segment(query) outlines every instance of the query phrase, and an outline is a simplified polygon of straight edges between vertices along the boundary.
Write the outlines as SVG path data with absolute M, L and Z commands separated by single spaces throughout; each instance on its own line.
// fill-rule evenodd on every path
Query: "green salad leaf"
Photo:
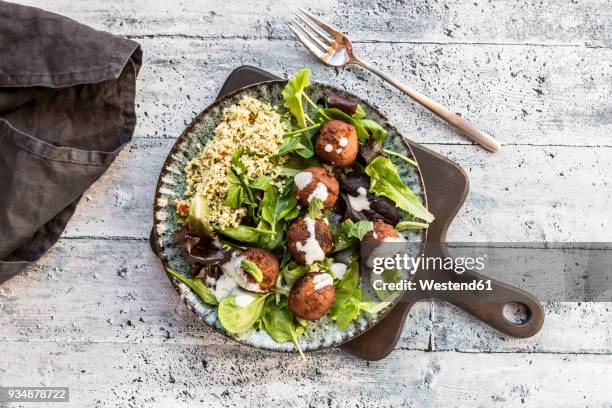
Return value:
M 400 159 L 406 163 L 414 167 L 418 167 L 418 163 L 414 160 L 413 160 L 402 154 L 389 149 L 387 149 L 383 148 L 383 150 L 387 155 L 395 157 Z
M 263 278 L 263 274 L 259 267 L 253 262 L 249 260 L 245 259 L 244 258 L 241 262 L 241 266 L 244 271 L 253 277 L 253 279 L 257 282 L 262 282 Z
M 297 123 L 300 128 L 306 127 L 306 120 L 309 119 L 304 110 L 303 102 L 304 90 L 310 85 L 309 76 L 311 72 L 309 68 L 303 68 L 296 73 L 292 79 L 288 81 L 287 85 L 283 88 L 282 93 L 285 105 L 296 119 Z
M 387 137 L 387 131 L 379 124 L 373 120 L 364 118 L 358 120 L 359 124 L 370 133 L 373 138 L 381 145 Z
M 359 308 L 367 313 L 371 314 L 375 314 L 379 312 L 387 307 L 392 303 L 390 302 L 376 302 L 368 301 L 366 302 L 360 302 Z
M 365 169 L 365 173 L 370 176 L 370 192 L 378 196 L 384 196 L 394 201 L 397 206 L 415 217 L 423 220 L 429 223 L 434 220 L 434 217 L 421 202 L 419 197 L 401 180 L 396 166 L 386 157 L 379 156 L 370 162 Z
M 324 114 L 329 118 L 343 121 L 350 124 L 354 126 L 359 140 L 359 144 L 363 144 L 369 137 L 367 130 L 361 125 L 360 120 L 355 119 L 339 109 L 335 108 L 330 108 L 326 109 L 321 109 L 321 114 L 317 117 L 321 122 L 325 122 L 330 121 L 321 115 Z
M 358 104 L 356 108 L 356 110 L 354 114 L 350 116 L 354 119 L 361 119 L 365 118 L 366 115 L 365 112 L 360 104 Z
M 266 303 L 266 307 L 262 317 L 263 325 L 266 331 L 275 341 L 280 343 L 289 341 L 293 342 L 304 362 L 306 359 L 297 339 L 305 330 L 305 325 L 302 325 L 288 309 L 285 300 L 277 304 L 270 300 Z
M 281 269 L 281 274 L 285 283 L 289 286 L 293 286 L 294 283 L 302 277 L 308 272 L 308 267 L 304 265 L 299 265 L 294 262 L 290 262 Z
M 308 205 L 309 203 L 308 211 L 309 217 L 313 219 L 319 218 L 324 205 L 324 201 L 317 197 L 313 197 L 309 200 Z
M 195 232 L 202 235 L 211 236 L 213 230 L 211 224 L 211 219 L 212 215 L 206 199 L 203 195 L 196 195 L 190 200 L 189 213 L 186 222 Z
M 261 218 L 269 224 L 272 231 L 276 231 L 281 221 L 286 220 L 288 221 L 296 217 L 299 210 L 297 206 L 297 200 L 291 190 L 280 196 L 277 188 L 273 186 L 269 186 L 264 192 L 263 198 L 260 204 Z
M 294 152 L 302 157 L 306 158 L 310 158 L 314 156 L 314 149 L 311 138 L 310 134 L 306 133 L 301 134 L 287 137 L 285 137 L 283 144 L 279 148 L 277 155 L 284 155 L 289 153 Z
M 239 209 L 243 202 L 244 190 L 241 185 L 232 185 L 229 189 L 227 193 L 226 197 L 224 201 L 224 205 L 234 209 Z
M 167 266 L 167 271 L 176 278 L 185 284 L 189 287 L 206 303 L 213 305 L 217 305 L 218 303 L 215 295 L 213 291 L 205 285 L 201 278 L 191 279 L 183 276 L 173 269 Z
M 243 333 L 250 329 L 261 317 L 264 309 L 265 301 L 268 294 L 259 296 L 245 307 L 238 306 L 235 302 L 236 294 L 223 298 L 219 304 L 218 311 L 218 317 L 221 324 L 227 331 L 233 334 L 238 334 Z
M 370 221 L 362 220 L 354 224 L 349 231 L 349 237 L 353 237 L 361 241 L 365 235 L 369 232 L 373 230 L 373 223 Z
M 416 230 L 428 228 L 429 224 L 425 223 L 410 221 L 403 221 L 398 223 L 395 227 L 396 231 L 411 230 Z
M 263 191 L 267 189 L 270 185 L 269 177 L 265 176 L 259 176 L 258 178 L 248 184 L 253 189 L 261 190 Z
M 218 232 L 222 235 L 240 242 L 256 244 L 263 233 L 256 228 L 244 225 L 239 225 L 236 227 L 231 227 L 223 229 L 219 229 Z
M 355 319 L 359 314 L 361 309 L 360 308 L 362 294 L 360 289 L 358 287 L 349 298 L 336 309 L 332 315 L 332 319 L 336 322 L 337 326 L 342 330 L 345 330 L 349 323 Z
M 349 219 L 347 219 L 340 223 L 334 234 L 334 253 L 351 247 L 361 241 L 367 232 L 372 231 L 373 227 L 373 223 L 370 221 L 360 221 L 356 223 Z
M 361 291 L 358 286 L 359 280 L 359 262 L 351 262 L 344 276 L 336 285 L 336 297 L 333 305 L 330 311 L 330 316 L 336 323 L 340 329 L 344 330 L 350 322 L 358 316 L 360 310 L 361 296 Z

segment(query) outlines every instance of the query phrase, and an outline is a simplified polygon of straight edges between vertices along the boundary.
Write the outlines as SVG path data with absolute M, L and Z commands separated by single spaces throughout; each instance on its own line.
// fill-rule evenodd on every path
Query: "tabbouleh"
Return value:
M 271 106 L 246 95 L 236 104 L 224 109 L 221 121 L 214 131 L 214 136 L 197 157 L 190 161 L 185 168 L 188 182 L 186 195 L 189 197 L 198 194 L 206 198 L 212 214 L 215 214 L 215 223 L 222 229 L 239 225 L 246 212 L 244 208 L 233 209 L 223 204 L 230 185 L 227 174 L 230 170 L 232 154 L 238 150 L 248 152 L 240 158 L 246 169 L 247 176 L 252 179 L 262 176 L 267 176 L 272 184 L 281 187 L 280 179 L 283 157 L 274 157 L 283 141 L 283 135 L 286 129 L 279 115 Z

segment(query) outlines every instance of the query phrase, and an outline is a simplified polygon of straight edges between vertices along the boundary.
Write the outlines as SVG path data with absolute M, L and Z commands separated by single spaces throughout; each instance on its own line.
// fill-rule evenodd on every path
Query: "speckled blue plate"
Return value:
M 183 245 L 177 237 L 178 223 L 174 200 L 184 197 L 186 189 L 186 175 L 183 169 L 190 160 L 197 156 L 214 134 L 214 130 L 220 121 L 223 109 L 239 102 L 242 97 L 247 95 L 275 106 L 281 106 L 283 102 L 281 92 L 287 81 L 279 80 L 266 82 L 246 87 L 229 94 L 215 102 L 200 113 L 185 130 L 176 142 L 165 161 L 159 177 L 154 200 L 154 241 L 158 253 L 165 267 L 170 267 L 187 276 L 188 266 L 181 254 Z M 391 305 L 374 315 L 363 313 L 342 332 L 328 316 L 310 324 L 305 334 L 299 338 L 300 345 L 304 351 L 337 346 L 358 336 L 376 324 L 392 307 Z M 267 333 L 253 329 L 240 335 L 233 335 L 225 331 L 219 322 L 216 307 L 206 304 L 184 284 L 170 276 L 172 283 L 190 309 L 202 320 L 218 331 L 242 343 L 265 349 L 287 351 L 295 350 L 295 346 L 290 342 L 276 343 Z M 389 132 L 384 147 L 398 152 L 416 160 L 409 146 L 396 128 L 389 124 L 386 118 L 372 106 L 357 96 L 321 83 L 312 83 L 307 91 L 310 97 L 315 101 L 326 96 L 331 92 L 336 92 L 357 101 L 361 104 L 367 116 L 379 122 Z M 399 167 L 402 179 L 427 203 L 425 190 L 420 173 L 413 167 L 394 160 Z M 368 280 L 362 277 L 360 281 L 364 301 L 379 301 Z M 403 235 L 410 242 L 425 242 L 426 231 L 404 231 Z M 423 245 L 411 245 L 415 252 L 412 256 L 417 256 L 423 249 Z

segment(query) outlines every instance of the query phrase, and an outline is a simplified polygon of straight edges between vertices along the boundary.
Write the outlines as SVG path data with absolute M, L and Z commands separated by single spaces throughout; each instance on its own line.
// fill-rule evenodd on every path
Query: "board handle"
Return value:
M 456 291 L 449 290 L 429 292 L 429 295 L 453 304 L 462 309 L 501 332 L 514 337 L 525 338 L 533 336 L 539 332 L 543 324 L 545 315 L 542 305 L 536 297 L 523 290 L 472 271 L 468 270 L 461 273 L 446 270 L 442 271 L 439 270 L 429 274 L 437 282 L 453 282 L 466 284 L 483 282 L 477 289 Z M 436 246 L 443 257 L 451 257 L 445 245 Z
M 478 282 L 482 280 L 485 286 L 490 286 L 491 290 L 483 296 L 482 293 L 446 291 L 435 296 L 451 303 L 457 306 L 501 332 L 511 336 L 522 338 L 530 337 L 538 333 L 544 323 L 544 311 L 540 302 L 532 295 L 515 287 L 470 271 L 450 278 L 455 282 Z

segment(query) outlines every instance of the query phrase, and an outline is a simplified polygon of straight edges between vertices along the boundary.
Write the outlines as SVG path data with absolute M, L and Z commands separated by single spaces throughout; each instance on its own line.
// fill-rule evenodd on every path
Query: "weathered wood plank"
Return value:
M 43 259 L 21 276 L 16 277 L 0 288 L 0 341 L 86 343 L 129 343 L 198 345 L 209 348 L 228 341 L 196 319 L 184 305 L 162 272 L 161 265 L 151 251 L 146 240 L 81 240 L 63 239 Z M 530 339 L 516 339 L 505 336 L 450 306 L 436 302 L 433 312 L 428 301 L 414 306 L 406 323 L 398 348 L 405 350 L 437 350 L 466 351 L 590 353 L 612 353 L 612 335 L 606 322 L 612 318 L 611 304 L 597 303 L 570 303 L 546 304 L 546 323 L 540 334 Z
M 544 304 L 545 312 L 545 321 L 540 333 L 529 339 L 516 339 L 490 329 L 483 323 L 454 306 L 435 301 L 433 313 L 433 349 L 438 350 L 454 350 L 468 352 L 545 352 L 564 353 L 570 350 L 577 353 L 602 353 L 609 354 L 612 350 L 612 331 L 609 324 L 612 319 L 612 303 L 598 302 L 588 303 L 565 302 Z
M 510 43 L 567 44 L 598 46 L 610 46 L 612 42 L 610 25 L 612 11 L 608 2 L 601 0 L 582 2 L 545 0 L 538 2 L 505 0 L 501 1 L 394 1 L 340 0 L 328 1 L 317 0 L 298 5 L 306 7 L 347 32 L 356 41 L 385 41 Z M 155 0 L 80 2 L 77 7 L 69 0 L 25 0 L 26 4 L 48 9 L 71 17 L 100 29 L 124 35 L 190 35 L 204 38 L 285 39 L 291 36 L 285 25 L 298 6 L 289 0 L 273 1 L 269 0 L 261 1 L 250 0 L 223 2 L 208 0 L 188 3 L 175 1 L 160 2 Z
M 359 44 L 358 49 L 363 57 L 453 110 L 459 112 L 502 142 L 511 144 L 612 146 L 612 71 L 611 67 L 612 49 L 574 49 L 521 46 L 412 44 Z M 139 121 L 136 137 L 177 137 L 196 114 L 214 100 L 220 86 L 231 70 L 242 64 L 256 65 L 284 77 L 290 76 L 301 67 L 312 66 L 314 80 L 330 83 L 355 93 L 380 108 L 398 128 L 415 141 L 433 143 L 471 143 L 468 139 L 398 91 L 389 87 L 376 77 L 360 68 L 336 70 L 323 66 L 309 56 L 304 48 L 292 41 L 240 40 L 208 41 L 193 39 L 140 39 L 144 49 L 145 61 L 139 80 L 137 97 Z
M 96 406 L 165 407 L 169 406 L 200 407 L 203 403 L 210 407 L 245 406 L 259 407 L 276 406 L 388 407 L 511 406 L 539 407 L 543 406 L 590 407 L 610 406 L 609 379 L 612 374 L 612 356 L 587 356 L 540 354 L 473 354 L 442 352 L 395 351 L 387 360 L 369 363 L 352 358 L 340 352 L 313 353 L 306 364 L 293 355 L 248 350 L 229 343 L 205 347 L 173 344 L 39 343 L 11 342 L 0 342 L 0 354 L 9 357 L 0 359 L 0 383 L 8 385 L 53 385 L 70 387 L 71 402 L 64 405 L 69 407 Z
M 164 274 L 161 264 L 152 252 L 147 241 L 83 240 L 71 240 L 63 239 L 45 257 L 23 275 L 16 277 L 0 288 L 0 341 L 54 342 L 133 343 L 170 343 L 199 345 L 205 347 L 227 343 L 227 339 L 198 320 L 184 304 Z M 426 350 L 429 342 L 429 302 L 422 302 L 412 312 L 402 336 L 402 347 L 419 350 Z
M 612 167 L 612 148 L 590 148 L 522 146 L 508 146 L 498 154 L 488 154 L 473 146 L 459 145 L 455 146 L 437 145 L 434 149 L 456 161 L 465 168 L 470 179 L 471 187 L 466 203 L 449 230 L 449 241 L 464 242 L 595 241 L 609 242 L 611 238 L 610 219 L 604 217 L 612 204 L 612 195 L 609 188 L 612 176 L 606 169 Z M 66 229 L 65 235 L 69 237 L 93 236 L 108 237 L 118 236 L 142 238 L 148 237 L 152 221 L 152 205 L 155 186 L 161 165 L 173 143 L 170 139 L 140 139 L 132 143 L 119 157 L 108 172 L 89 190 Z

